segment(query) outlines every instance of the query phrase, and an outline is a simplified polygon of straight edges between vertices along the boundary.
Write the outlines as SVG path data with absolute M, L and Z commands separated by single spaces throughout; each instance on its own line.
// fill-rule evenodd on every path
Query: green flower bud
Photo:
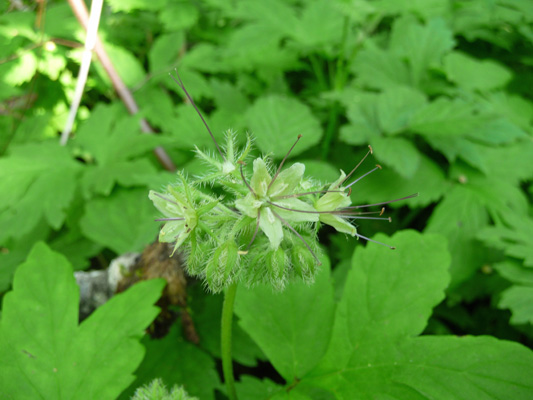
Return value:
M 208 288 L 214 292 L 219 292 L 233 280 L 234 276 L 238 273 L 239 265 L 239 259 L 238 248 L 234 240 L 228 240 L 217 248 L 208 262 L 206 268 L 206 277 Z
M 316 272 L 316 262 L 313 256 L 305 246 L 298 245 L 291 248 L 291 259 L 293 267 L 294 274 L 302 279 L 306 282 L 311 283 L 314 281 L 314 277 Z
M 277 290 L 281 290 L 284 288 L 286 280 L 286 276 L 285 276 L 289 266 L 289 259 L 284 249 L 283 250 L 280 246 L 277 250 L 272 250 L 267 254 L 265 262 L 268 273 L 268 278 L 272 286 Z

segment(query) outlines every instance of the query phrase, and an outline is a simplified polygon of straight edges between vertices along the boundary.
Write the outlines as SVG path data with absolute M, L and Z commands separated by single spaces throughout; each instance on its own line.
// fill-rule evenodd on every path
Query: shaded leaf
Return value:
M 260 347 L 279 373 L 289 382 L 304 376 L 316 365 L 323 355 L 330 337 L 334 311 L 333 289 L 330 280 L 329 263 L 324 263 L 322 270 L 317 277 L 315 283 L 310 286 L 303 282 L 293 283 L 282 292 L 274 292 L 270 286 L 259 286 L 249 290 L 241 286 L 238 291 L 234 310 L 240 319 L 239 323 Z M 259 320 L 256 315 L 263 315 Z M 313 347 L 313 351 L 308 350 Z
M 178 324 L 174 324 L 165 337 L 161 339 L 150 339 L 146 336 L 142 342 L 146 348 L 146 355 L 136 372 L 136 379 L 122 395 L 119 399 L 129 399 L 137 387 L 148 383 L 156 378 L 160 378 L 169 386 L 177 385 L 181 386 L 192 396 L 197 396 L 201 399 L 215 399 L 214 390 L 221 387 L 213 359 L 192 344 L 184 340 L 178 332 Z
M 3 397 L 17 399 L 31 398 L 56 399 L 84 398 L 89 399 L 114 399 L 134 378 L 132 373 L 142 359 L 144 351 L 139 342 L 145 328 L 157 315 L 158 309 L 152 305 L 160 296 L 165 281 L 153 280 L 137 284 L 123 294 L 114 297 L 78 326 L 78 313 L 79 291 L 72 273 L 71 267 L 64 257 L 52 251 L 44 243 L 37 243 L 26 261 L 16 270 L 13 290 L 4 297 L 2 317 L 0 328 L 0 352 L 3 361 L 0 367 L 0 392 Z
M 11 153 L 8 157 L 0 159 L 0 191 L 2 195 L 0 199 L 0 226 L 4 227 L 0 231 L 0 242 L 11 236 L 18 238 L 28 233 L 44 218 L 52 228 L 59 228 L 67 216 L 65 211 L 72 201 L 76 187 L 76 180 L 81 166 L 74 161 L 67 150 L 54 140 L 40 143 L 33 143 L 10 147 Z
M 508 69 L 492 60 L 486 60 L 480 61 L 468 55 L 458 52 L 452 52 L 447 54 L 444 61 L 445 69 L 448 79 L 455 83 L 462 88 L 473 90 L 491 90 L 496 89 L 505 85 L 509 82 L 512 77 L 511 73 Z
M 80 226 L 83 234 L 95 242 L 120 254 L 135 251 L 141 251 L 144 246 L 155 240 L 160 225 L 154 221 L 156 212 L 148 198 L 147 190 L 120 190 L 108 198 L 98 198 L 87 202 L 85 213 L 80 221 Z
M 309 108 L 298 100 L 277 95 L 270 95 L 257 100 L 251 108 L 247 111 L 246 116 L 248 124 L 256 138 L 257 145 L 261 151 L 272 154 L 277 158 L 282 158 L 292 146 L 300 133 L 303 137 L 290 155 L 294 156 L 318 143 L 322 135 L 322 130 L 318 121 Z

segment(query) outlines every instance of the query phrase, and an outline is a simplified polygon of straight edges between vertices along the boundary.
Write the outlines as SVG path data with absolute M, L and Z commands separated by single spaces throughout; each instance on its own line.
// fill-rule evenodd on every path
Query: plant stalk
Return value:
M 221 351 L 223 375 L 227 390 L 227 394 L 230 400 L 237 400 L 237 398 L 234 381 L 232 358 L 232 331 L 233 307 L 237 288 L 237 284 L 233 282 L 227 289 L 225 293 L 222 312 L 221 327 Z

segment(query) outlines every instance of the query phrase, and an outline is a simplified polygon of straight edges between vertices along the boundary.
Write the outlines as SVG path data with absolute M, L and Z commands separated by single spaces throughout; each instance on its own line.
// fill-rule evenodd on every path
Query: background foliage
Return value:
M 330 257 L 315 287 L 295 286 L 282 295 L 261 289 L 238 292 L 234 358 L 240 364 L 238 392 L 242 398 L 364 398 L 373 393 L 408 399 L 421 398 L 431 389 L 433 398 L 528 398 L 531 394 L 532 353 L 516 342 L 531 347 L 533 315 L 533 98 L 533 7 L 528 0 L 333 1 L 108 0 L 98 32 L 118 72 L 139 103 L 141 114 L 131 117 L 117 97 L 103 68 L 94 60 L 73 136 L 66 147 L 59 146 L 58 132 L 62 131 L 74 89 L 85 34 L 65 1 L 1 3 L 0 24 L 0 292 L 5 293 L 0 328 L 0 355 L 11 361 L 0 368 L 0 387 L 8 393 L 24 385 L 21 375 L 31 360 L 38 359 L 39 383 L 31 388 L 46 398 L 69 398 L 88 384 L 98 389 L 93 398 L 128 398 L 136 388 L 160 376 L 170 388 L 175 382 L 203 400 L 223 395 L 217 372 L 220 297 L 203 294 L 201 287 L 190 288 L 190 307 L 202 342 L 197 347 L 183 340 L 176 326 L 164 340 L 142 339 L 146 355 L 138 344 L 143 330 L 153 318 L 161 283 L 147 283 L 120 296 L 77 326 L 77 294 L 70 271 L 105 267 L 115 255 L 140 250 L 155 239 L 158 227 L 147 193 L 176 178 L 160 166 L 150 150 L 163 145 L 177 165 L 194 175 L 203 169 L 190 150 L 195 146 L 215 149 L 200 120 L 167 73 L 176 67 L 218 138 L 230 127 L 244 140 L 246 130 L 255 134 L 257 151 L 281 159 L 298 134 L 304 135 L 291 157 L 307 164 L 306 172 L 324 181 L 337 179 L 339 169 L 349 171 L 371 144 L 383 170 L 358 183 L 351 194 L 355 204 L 378 202 L 420 192 L 417 198 L 391 206 L 392 224 L 360 223 L 361 234 L 402 232 L 381 240 L 398 247 L 397 253 L 355 241 L 326 229 L 320 235 Z M 102 330 L 120 328 L 105 339 L 108 346 L 128 346 L 109 366 L 114 382 L 98 367 L 62 376 L 61 367 L 73 362 L 90 363 L 86 357 L 100 348 Z M 21 315 L 34 321 L 37 337 L 18 335 Z M 158 134 L 141 135 L 139 117 L 145 117 Z M 296 384 L 295 390 L 285 391 L 282 383 Z M 493 335 L 481 338 L 441 335 Z M 75 348 L 79 361 L 68 359 Z

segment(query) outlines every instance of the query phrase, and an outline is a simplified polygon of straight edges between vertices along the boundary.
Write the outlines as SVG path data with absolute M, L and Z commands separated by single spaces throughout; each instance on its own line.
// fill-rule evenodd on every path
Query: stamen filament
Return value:
M 373 153 L 373 150 L 371 146 L 369 144 L 369 150 L 366 154 L 360 161 L 352 170 L 337 186 L 339 186 L 344 182 L 350 178 L 350 177 L 358 168 L 364 161 L 368 156 L 368 155 Z
M 362 205 L 346 207 L 348 209 L 353 209 L 364 208 L 369 207 L 382 205 L 400 201 L 416 197 L 420 194 L 416 193 L 411 195 L 401 198 L 388 201 L 377 203 Z
M 160 194 L 156 192 L 153 192 L 153 194 L 162 199 L 176 205 L 180 205 L 178 203 Z
M 269 184 L 267 188 L 267 192 L 268 191 L 278 176 L 281 171 L 282 167 L 283 167 L 284 163 L 298 142 L 302 136 L 303 135 L 299 134 L 295 142 L 289 150 L 281 162 L 274 176 Z
M 310 252 L 317 262 L 318 265 L 321 265 L 321 262 L 304 239 L 303 238 L 292 226 L 273 210 L 271 210 L 274 216 L 277 218 L 293 232 L 304 244 Z
M 385 220 L 389 222 L 392 222 L 392 218 L 390 217 L 381 217 L 383 218 L 377 217 L 365 217 L 350 215 L 348 215 L 344 217 L 344 215 L 340 214 L 342 216 L 347 219 L 356 219 L 375 220 Z
M 219 153 L 224 161 L 227 161 L 219 146 L 216 140 L 202 114 L 196 105 L 194 101 L 186 89 L 178 73 L 177 69 L 174 70 L 177 76 L 178 80 L 175 79 L 173 75 L 169 73 L 170 76 L 178 85 L 184 92 L 186 96 L 200 117 L 212 139 Z
M 382 169 L 383 168 L 379 165 L 376 165 L 376 167 L 355 180 L 347 186 L 344 189 L 349 188 L 356 183 L 362 179 L 378 169 Z
M 256 193 L 254 191 L 246 180 L 244 176 L 243 169 L 243 165 L 247 165 L 243 162 L 245 161 L 238 161 L 238 162 L 240 165 L 240 173 L 243 181 L 252 194 L 256 197 L 257 197 Z
M 273 199 L 278 200 L 282 199 L 298 197 L 306 195 L 324 193 L 344 193 L 344 191 L 338 190 L 323 190 L 319 191 L 316 191 L 306 192 L 288 195 L 282 196 L 278 196 L 272 197 Z
M 397 249 L 396 248 L 392 246 L 386 244 L 369 238 L 364 236 L 357 233 L 355 233 L 356 236 L 365 240 L 368 241 L 382 245 L 389 248 L 393 250 Z

